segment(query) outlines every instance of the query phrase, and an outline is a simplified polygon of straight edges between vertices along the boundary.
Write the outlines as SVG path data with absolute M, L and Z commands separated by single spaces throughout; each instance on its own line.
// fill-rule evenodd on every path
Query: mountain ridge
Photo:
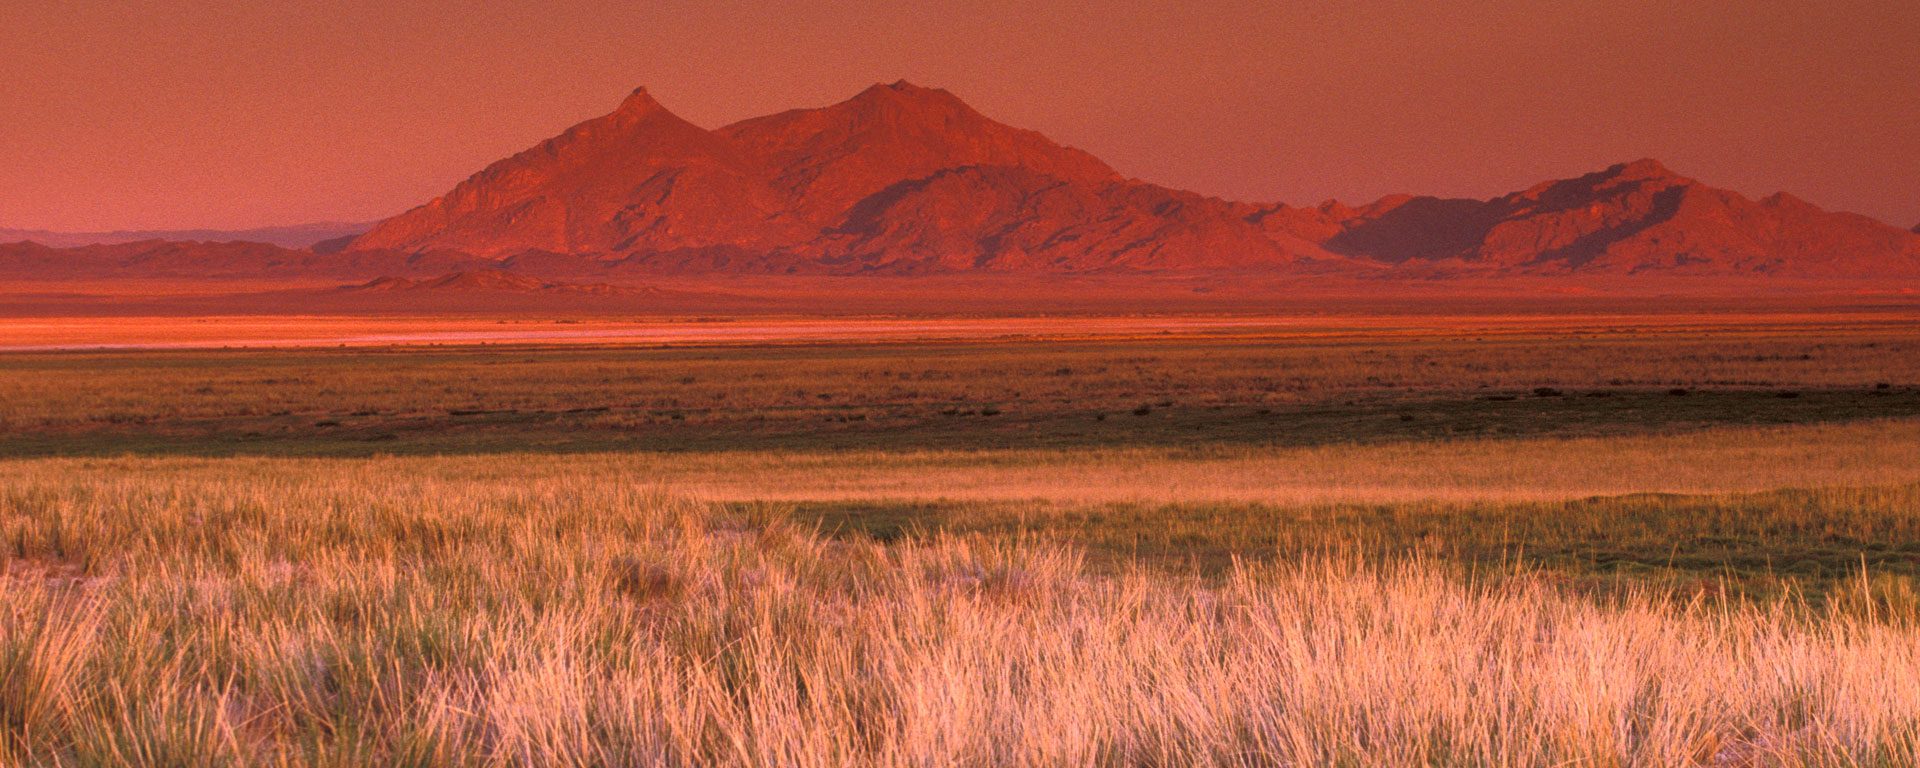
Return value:
M 810 274 L 993 272 L 1339 271 L 1432 278 L 1458 275 L 1725 274 L 1814 276 L 1920 274 L 1920 237 L 1861 215 L 1827 212 L 1782 192 L 1756 201 L 1682 176 L 1655 160 L 1644 159 L 1482 200 L 1394 194 L 1357 207 L 1333 200 L 1309 207 L 1229 201 L 1126 178 L 1093 155 L 988 118 L 948 91 L 902 82 L 876 84 L 839 103 L 754 117 L 708 131 L 678 118 L 641 87 L 613 111 L 482 170 L 439 199 L 383 222 L 348 246 L 349 250 L 453 250 L 498 259 L 536 251 L 583 256 L 668 272 L 748 272 Z
M 1330 200 L 1310 206 L 1232 201 L 1128 178 L 1090 153 L 990 119 L 948 91 L 900 81 L 874 85 L 834 105 L 789 110 L 706 130 L 675 115 L 644 87 L 631 91 L 615 109 L 488 165 L 442 195 L 354 235 L 313 242 L 298 250 L 246 243 L 138 241 L 61 250 L 28 243 L 0 247 L 0 275 L 22 279 L 209 278 L 260 276 L 367 280 L 503 270 L 548 280 L 683 274 L 851 275 L 1248 273 L 1423 280 L 1458 278 L 1628 276 L 1848 278 L 1920 276 L 1920 234 L 1852 213 L 1829 212 L 1784 192 L 1756 200 L 1688 178 L 1649 158 L 1481 200 L 1394 193 L 1362 205 Z

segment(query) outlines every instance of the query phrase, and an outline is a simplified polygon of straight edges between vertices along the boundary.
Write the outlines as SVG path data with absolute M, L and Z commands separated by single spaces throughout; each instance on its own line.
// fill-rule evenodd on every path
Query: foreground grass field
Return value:
M 86 461 L 11 465 L 0 512 L 8 569 L 0 589 L 0 757 L 20 765 L 1333 765 L 1912 765 L 1920 756 L 1920 628 L 1861 581 L 1857 598 L 1822 602 L 1705 600 L 1648 589 L 1588 595 L 1548 571 L 1508 570 L 1472 577 L 1436 560 L 1368 561 L 1332 556 L 1243 565 L 1215 578 L 1150 568 L 1090 569 L 1072 546 L 975 534 L 894 541 L 823 536 L 772 509 L 738 511 L 673 497 L 619 473 L 541 471 L 537 480 L 468 460 L 258 460 L 134 460 L 109 473 Z
M 918 451 L 763 451 L 565 454 L 538 453 L 348 459 L 152 457 L 0 460 L 0 487 L 56 493 L 46 478 L 98 479 L 124 489 L 177 489 L 222 475 L 269 503 L 282 483 L 321 484 L 346 469 L 445 479 L 447 486 L 577 483 L 635 484 L 753 518 L 779 518 L 837 539 L 915 540 L 947 533 L 1059 544 L 1079 549 L 1097 571 L 1135 564 L 1218 576 L 1240 561 L 1308 557 L 1335 550 L 1372 560 L 1423 556 L 1486 570 L 1517 562 L 1602 581 L 1632 579 L 1775 596 L 1791 588 L 1821 593 L 1867 568 L 1892 595 L 1906 594 L 1920 567 L 1920 420 L 1881 420 L 1838 424 L 1712 428 L 1679 433 L 1608 437 L 1542 437 L 1312 446 L 1143 447 Z M 92 536 L 62 531 L 85 520 L 62 514 L 21 530 L 22 539 L 63 541 L 60 560 L 92 567 Z
M 1911 766 L 1920 754 L 1920 328 L 1853 320 L 1832 325 L 1455 329 L 1252 337 L 717 347 L 37 353 L 0 355 L 0 766 L 1096 765 Z

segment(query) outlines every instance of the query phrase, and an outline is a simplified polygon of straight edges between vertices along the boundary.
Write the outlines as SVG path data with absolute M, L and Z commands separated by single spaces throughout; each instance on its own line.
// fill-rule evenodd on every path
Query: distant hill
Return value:
M 58 232 L 54 231 L 0 228 L 0 243 L 28 241 L 59 248 L 93 245 L 111 245 L 144 241 L 253 242 L 270 244 L 288 248 L 308 248 L 324 242 L 353 238 L 372 228 L 376 222 L 343 223 L 335 222 L 238 230 L 154 230 L 95 232 Z
M 432 276 L 496 266 L 494 262 L 465 254 L 446 252 L 363 251 L 325 254 L 253 242 L 177 242 L 156 240 L 119 244 L 56 248 L 34 242 L 0 243 L 0 279 L 60 281 L 143 280 L 242 280 L 267 279 L 292 281 L 367 280 L 385 276 Z
M 1754 200 L 1683 177 L 1654 160 L 1641 160 L 1572 179 L 1548 182 L 1488 201 L 1411 197 L 1391 198 L 1340 216 L 1338 230 L 1323 242 L 1332 251 L 1431 272 L 1566 274 L 1570 273 L 1788 275 L 1808 278 L 1920 273 L 1920 237 L 1881 222 L 1855 214 L 1828 212 L 1783 192 Z

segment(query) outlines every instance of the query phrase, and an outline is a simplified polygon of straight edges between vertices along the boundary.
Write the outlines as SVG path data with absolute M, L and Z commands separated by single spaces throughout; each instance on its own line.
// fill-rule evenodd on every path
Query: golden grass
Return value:
M 1280 508 L 1348 503 L 1552 501 L 1635 493 L 1729 494 L 1787 488 L 1891 486 L 1920 482 L 1920 420 L 1889 420 L 1773 427 L 1720 427 L 1680 433 L 1605 437 L 1493 439 L 1295 447 L 1229 446 L 911 451 L 733 451 L 676 453 L 514 454 L 443 458 L 431 465 L 444 471 L 532 484 L 581 477 L 619 478 L 671 487 L 679 494 L 710 501 L 1031 501 L 1055 504 L 1251 502 Z M 337 463 L 322 460 L 162 458 L 137 459 L 26 459 L 0 463 L 0 480 L 19 482 L 43 473 L 93 472 L 137 482 L 171 482 L 200 471 L 326 472 Z M 370 466 L 412 467 L 408 459 L 374 459 Z
M 55 460 L 0 462 L 0 763 L 28 765 L 1387 765 L 1911 765 L 1920 760 L 1920 626 L 1875 604 L 1687 601 L 1643 589 L 1606 599 L 1584 597 L 1546 571 L 1466 581 L 1440 563 L 1365 564 L 1336 556 L 1244 566 L 1218 581 L 1141 568 L 1093 573 L 1070 546 L 952 536 L 890 544 L 823 538 L 765 506 L 738 515 L 669 493 L 622 459 L 351 459 Z
M 1896 419 L 1920 373 L 1914 329 L 1867 323 L 1843 328 L 1553 327 L 1413 329 L 1207 340 L 709 349 L 10 355 L 0 363 L 0 427 L 25 454 L 41 436 L 69 449 L 189 449 L 280 434 L 289 449 L 343 430 L 449 432 L 446 442 L 370 442 L 467 455 L 352 458 L 48 458 L 0 460 L 0 766 L 697 766 L 984 765 L 1915 766 L 1920 757 L 1920 421 Z M 802 435 L 831 424 L 874 439 L 749 451 L 764 434 Z M 1613 397 L 1479 401 L 1482 391 L 1527 395 L 1536 385 L 1622 390 Z M 646 441 L 707 421 L 702 452 L 645 452 Z M 610 451 L 543 454 L 541 435 L 598 432 Z M 963 422 L 975 449 L 923 450 L 941 426 Z M 1668 398 L 1666 386 L 1715 388 L 1719 394 Z M 513 452 L 466 434 L 486 428 Z
M 1880 486 L 1920 482 L 1920 420 L 1879 421 L 1783 427 L 1722 427 L 1683 433 L 1599 438 L 1488 439 L 1297 447 L 1225 447 L 885 452 L 749 452 L 611 455 L 590 458 L 713 500 L 852 501 L 1041 501 L 1059 504 L 1255 502 L 1280 508 L 1347 503 L 1542 501 L 1637 493 L 1722 494 L 1783 488 Z

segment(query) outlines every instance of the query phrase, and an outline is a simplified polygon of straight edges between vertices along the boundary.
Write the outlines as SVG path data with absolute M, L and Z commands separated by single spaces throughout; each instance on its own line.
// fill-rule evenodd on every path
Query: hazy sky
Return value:
M 1129 176 L 1236 199 L 1313 203 L 1332 196 L 1356 202 L 1399 191 L 1483 197 L 1649 155 L 1683 173 L 1756 196 L 1784 188 L 1827 207 L 1859 211 L 1908 227 L 1920 221 L 1920 2 L 1717 2 L 1157 2 L 763 2 L 283 0 L 5 0 L 0 3 L 0 226 L 69 229 L 224 227 L 384 217 L 431 198 L 483 165 L 612 108 L 638 84 L 690 121 L 710 127 L 780 109 L 838 102 L 874 82 L 903 79 L 951 90 L 990 116 L 1092 151 Z

